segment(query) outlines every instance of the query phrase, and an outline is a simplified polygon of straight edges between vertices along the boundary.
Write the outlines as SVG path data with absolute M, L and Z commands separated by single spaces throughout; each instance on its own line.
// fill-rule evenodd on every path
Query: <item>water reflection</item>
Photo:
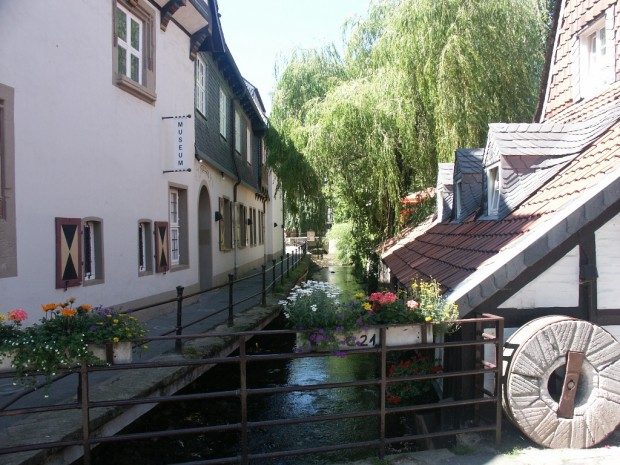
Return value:
M 239 433 L 222 433 L 184 436 L 177 438 L 123 443 L 119 446 L 101 446 L 95 449 L 93 465 L 154 465 L 239 455 Z M 330 382 L 342 382 L 375 378 L 378 374 L 376 356 L 349 355 L 345 357 L 332 356 L 295 359 L 290 361 L 256 362 L 248 364 L 247 381 L 250 388 L 292 385 L 307 385 Z M 316 416 L 377 409 L 379 404 L 378 388 L 373 387 L 356 387 L 272 395 L 250 396 L 248 400 L 248 420 L 253 421 Z M 369 417 L 333 421 L 252 429 L 249 434 L 250 453 L 259 453 L 362 441 L 377 438 L 378 418 Z M 124 433 L 152 431 L 240 422 L 239 401 L 236 397 L 214 401 L 200 401 L 160 405 L 126 429 Z M 211 370 L 181 392 L 185 394 L 237 389 L 239 385 L 238 367 L 231 365 L 221 365 Z M 282 459 L 250 461 L 254 464 L 307 465 L 351 460 L 367 455 L 369 451 L 347 451 L 323 456 L 300 456 Z M 348 267 L 329 265 L 313 275 L 313 279 L 337 284 L 348 298 L 360 290 Z M 292 351 L 296 339 L 291 336 L 277 338 L 257 337 L 247 346 L 250 352 L 271 353 Z

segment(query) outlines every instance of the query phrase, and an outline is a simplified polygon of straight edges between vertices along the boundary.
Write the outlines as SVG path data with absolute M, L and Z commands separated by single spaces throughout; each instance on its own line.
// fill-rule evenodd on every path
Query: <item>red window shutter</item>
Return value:
M 56 288 L 61 289 L 78 286 L 82 284 L 82 274 L 81 251 L 82 250 L 81 239 L 82 232 L 81 227 L 82 222 L 80 218 L 55 218 L 56 268 Z
M 155 248 L 155 273 L 162 273 L 169 270 L 169 227 L 168 222 L 158 222 L 154 222 Z

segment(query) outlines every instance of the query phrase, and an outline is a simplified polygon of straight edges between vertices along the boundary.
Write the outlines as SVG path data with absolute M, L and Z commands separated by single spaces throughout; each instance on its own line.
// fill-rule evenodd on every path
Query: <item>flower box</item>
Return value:
M 361 348 L 371 348 L 380 346 L 381 340 L 380 327 L 371 326 L 351 332 L 334 332 L 331 336 L 328 332 L 318 333 L 298 333 L 297 340 L 297 347 L 302 350 L 329 351 L 336 349 L 341 350 L 349 350 Z M 386 327 L 386 346 L 390 347 L 428 343 L 433 343 L 433 325 L 429 323 L 416 324 L 394 325 Z
M 432 324 L 417 324 L 395 325 L 386 327 L 386 347 L 426 343 L 433 343 L 433 329 Z M 348 349 L 379 346 L 381 344 L 380 327 L 368 327 L 355 332 L 347 338 L 344 336 L 337 339 L 343 343 L 339 344 L 341 349 Z
M 89 345 L 89 349 L 93 354 L 96 357 L 108 363 L 121 364 L 131 363 L 132 359 L 132 343 L 128 341 L 122 341 L 124 342 L 111 343 L 112 353 L 112 359 L 110 360 L 107 355 L 107 351 L 106 344 L 93 344 Z

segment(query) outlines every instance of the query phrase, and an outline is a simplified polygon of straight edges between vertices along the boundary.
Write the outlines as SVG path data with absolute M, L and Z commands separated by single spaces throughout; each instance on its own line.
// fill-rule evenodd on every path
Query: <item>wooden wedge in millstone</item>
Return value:
M 517 330 L 506 342 L 503 353 L 503 378 L 504 382 L 503 403 L 504 410 L 512 422 L 529 438 L 540 445 L 552 448 L 585 448 L 594 446 L 612 433 L 620 423 L 620 344 L 604 329 L 589 322 L 562 316 L 550 316 L 533 320 Z M 565 373 L 562 385 L 562 394 L 555 399 L 549 392 L 549 380 L 555 372 Z

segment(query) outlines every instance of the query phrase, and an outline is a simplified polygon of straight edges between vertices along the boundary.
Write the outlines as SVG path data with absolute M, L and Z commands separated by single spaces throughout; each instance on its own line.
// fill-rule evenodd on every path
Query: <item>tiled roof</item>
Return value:
M 593 111 L 589 111 L 590 117 L 583 121 L 533 123 L 529 124 L 491 124 L 484 158 L 486 166 L 500 161 L 502 177 L 498 217 L 502 218 L 512 211 L 540 187 L 560 171 L 588 146 L 620 119 L 620 106 L 608 105 Z M 483 179 L 483 193 L 486 189 L 486 179 Z
M 390 268 L 392 275 L 405 285 L 415 278 L 435 278 L 449 291 L 453 291 L 453 298 L 465 298 L 468 290 L 484 278 L 488 278 L 499 265 L 507 262 L 527 246 L 531 238 L 556 224 L 558 218 L 587 198 L 586 193 L 604 189 L 606 184 L 602 181 L 611 177 L 616 180 L 620 174 L 620 123 L 616 123 L 592 144 L 587 147 L 558 173 L 503 219 L 495 221 L 478 220 L 473 213 L 461 223 L 439 223 L 411 231 L 407 236 L 382 254 L 383 261 Z M 607 109 L 611 114 L 617 110 L 618 105 L 613 105 Z M 578 121 L 579 117 L 575 115 L 565 121 Z M 462 311 L 467 311 L 471 306 L 463 304 Z M 585 106 L 583 110 L 589 112 L 589 107 Z
M 577 102 L 573 102 L 573 66 L 575 41 L 581 31 L 596 18 L 601 16 L 608 8 L 616 4 L 618 0 L 562 0 L 564 4 L 557 33 L 555 48 L 550 69 L 550 80 L 547 84 L 548 90 L 545 103 L 543 119 L 548 119 L 569 108 Z M 615 9 L 616 34 L 618 34 L 618 24 L 620 20 L 620 9 L 617 5 Z M 616 69 L 620 69 L 620 55 L 616 55 Z

